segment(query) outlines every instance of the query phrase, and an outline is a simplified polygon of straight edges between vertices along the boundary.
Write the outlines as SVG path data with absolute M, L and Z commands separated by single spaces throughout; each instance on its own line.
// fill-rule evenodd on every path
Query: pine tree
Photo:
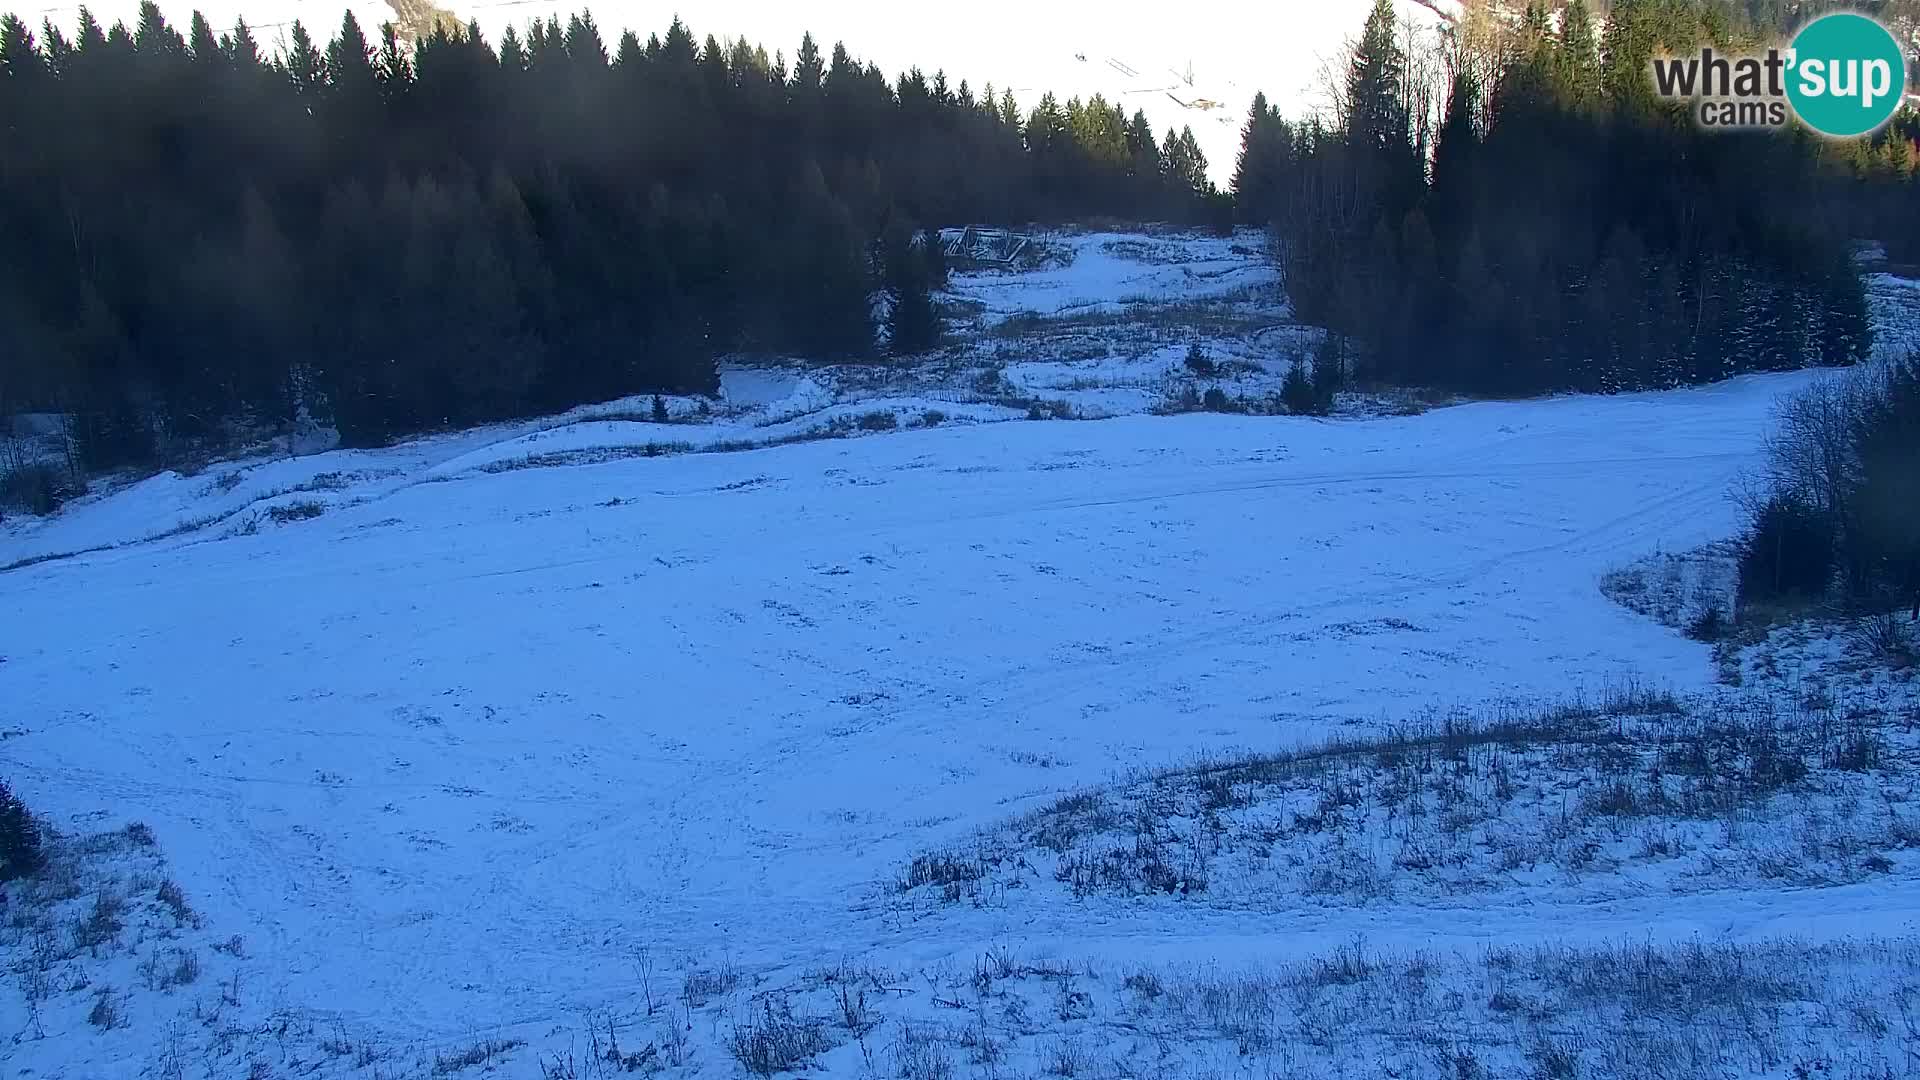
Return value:
M 818 45 L 810 33 L 803 33 L 803 38 L 796 54 L 790 85 L 796 101 L 809 105 L 816 101 L 822 87 L 825 70 Z
M 513 26 L 508 25 L 503 32 L 499 53 L 499 63 L 502 70 L 511 74 L 525 73 L 529 65 L 527 54 L 518 33 Z M 623 59 L 626 54 L 623 47 L 622 53 Z
M 1584 105 L 1595 100 L 1601 89 L 1601 72 L 1599 48 L 1593 25 L 1591 12 L 1585 0 L 1569 0 L 1560 17 L 1558 58 L 1560 80 L 1565 98 L 1576 105 Z
M 351 100 L 356 107 L 370 99 L 377 77 L 372 62 L 374 52 L 352 12 L 348 10 L 344 14 L 340 31 L 326 50 L 325 73 L 327 82 L 340 97 Z
M 696 60 L 697 50 L 692 34 L 676 15 L 670 25 L 662 47 L 662 58 L 668 63 L 674 65 L 691 66 Z
M 899 238 L 904 230 L 889 244 L 887 282 L 890 304 L 889 325 L 889 349 L 895 355 L 913 355 L 925 352 L 937 344 L 941 334 L 940 321 L 931 294 L 931 278 L 923 251 L 909 240 Z
M 605 69 L 610 62 L 602 39 L 590 13 L 583 12 L 570 18 L 563 41 L 563 47 L 569 60 L 579 69 L 593 71 Z M 717 45 L 710 36 L 708 40 L 710 46 Z
M 47 63 L 38 46 L 33 33 L 17 15 L 9 14 L 0 17 L 0 75 L 4 75 L 16 88 L 37 84 L 47 74 Z
M 1914 144 L 1901 134 L 1890 134 L 1885 140 L 1882 148 L 1881 157 L 1882 168 L 1888 177 L 1896 181 L 1905 181 L 1911 178 L 1915 168 Z
M 56 77 L 66 77 L 72 73 L 72 58 L 74 54 L 74 47 L 66 38 L 61 30 L 52 23 L 50 19 L 43 19 L 41 35 L 48 71 Z
M 249 73 L 257 70 L 263 66 L 257 44 L 244 19 L 237 19 L 234 29 L 225 49 L 229 62 L 235 70 L 244 73 Z
M 1165 182 L 1173 191 L 1186 196 L 1207 195 L 1212 189 L 1207 174 L 1207 161 L 1189 127 L 1183 127 L 1179 134 L 1168 128 L 1160 148 L 1160 162 Z
M 1314 386 L 1314 378 L 1303 358 L 1295 356 L 1282 380 L 1281 395 L 1282 402 L 1290 413 L 1297 415 L 1318 415 L 1322 411 L 1319 407 L 1319 397 Z
M 155 0 L 143 0 L 139 6 L 138 23 L 133 39 L 136 50 L 150 57 L 168 59 L 184 55 L 186 51 L 186 43 L 181 37 L 166 21 Z
M 1395 14 L 1392 0 L 1375 0 L 1350 62 L 1346 85 L 1347 118 L 1346 133 L 1349 143 L 1357 149 L 1397 153 L 1410 148 L 1409 119 L 1402 103 L 1407 61 L 1396 37 Z
M 324 60 L 301 21 L 296 18 L 290 32 L 290 46 L 284 60 L 285 70 L 297 93 L 304 95 L 317 94 L 323 87 Z
M 1479 136 L 1474 119 L 1479 110 L 1479 89 L 1473 72 L 1463 67 L 1452 78 L 1447 107 L 1437 140 L 1433 161 L 1428 214 L 1442 257 L 1443 266 L 1450 269 L 1458 259 L 1458 250 L 1472 219 L 1474 199 L 1480 183 L 1478 174 Z
M 413 79 L 412 56 L 399 39 L 397 26 L 389 21 L 381 25 L 381 44 L 373 67 L 384 97 L 390 106 L 404 96 Z M 507 27 L 507 36 L 517 49 L 517 38 L 513 37 L 512 27 Z
M 197 9 L 191 17 L 187 46 L 190 55 L 197 63 L 208 64 L 222 58 L 222 53 L 208 21 Z
M 1818 363 L 1828 365 L 1846 365 L 1863 361 L 1870 352 L 1872 333 L 1864 286 L 1850 257 L 1843 253 L 1836 256 L 1822 278 L 1816 347 Z
M 39 820 L 4 782 L 0 780 L 0 882 L 34 876 L 45 866 L 44 828 Z
M 1242 130 L 1242 141 L 1231 184 L 1240 221 L 1269 224 L 1278 213 L 1280 200 L 1289 183 L 1286 174 L 1291 165 L 1292 143 L 1291 131 L 1276 109 L 1269 105 L 1263 93 L 1256 93 L 1248 118 Z
M 1397 39 L 1393 0 L 1375 0 L 1351 59 L 1346 83 L 1347 119 L 1345 135 L 1364 189 L 1374 193 L 1385 216 L 1396 223 L 1418 199 L 1424 165 L 1413 140 L 1412 119 L 1407 108 L 1407 58 Z
M 1616 107 L 1629 107 L 1643 110 L 1651 108 L 1654 100 L 1651 82 L 1646 73 L 1658 45 L 1656 0 L 1614 0 L 1604 27 L 1601 48 L 1601 80 Z
M 75 52 L 94 51 L 96 54 L 104 49 L 106 38 L 101 26 L 88 7 L 83 5 L 78 9 L 77 20 L 78 26 L 75 37 Z

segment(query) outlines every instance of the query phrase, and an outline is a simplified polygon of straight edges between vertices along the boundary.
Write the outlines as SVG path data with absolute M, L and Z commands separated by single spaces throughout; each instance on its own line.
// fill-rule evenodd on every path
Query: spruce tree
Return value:
M 1474 74 L 1463 66 L 1452 78 L 1445 115 L 1438 136 L 1433 161 L 1427 214 L 1441 252 L 1442 269 L 1449 270 L 1457 263 L 1460 245 L 1471 223 L 1474 202 L 1479 186 L 1479 135 L 1474 121 L 1479 109 L 1479 89 Z
M 919 252 L 910 248 L 889 261 L 888 290 L 891 304 L 889 318 L 889 350 L 896 355 L 913 355 L 926 352 L 937 344 L 940 337 L 940 322 L 931 294 L 929 277 Z
M 1276 109 L 1268 104 L 1263 92 L 1256 94 L 1242 131 L 1241 145 L 1231 184 L 1238 216 L 1243 222 L 1269 224 L 1278 212 L 1280 198 L 1290 182 L 1286 174 L 1291 165 L 1292 143 L 1291 131 Z
M 1352 56 L 1346 82 L 1346 133 L 1349 143 L 1360 150 L 1397 153 L 1410 147 L 1408 119 L 1403 103 L 1407 61 L 1397 39 L 1393 0 L 1375 0 Z
M 34 876 L 45 867 L 45 830 L 37 816 L 33 814 L 4 781 L 0 781 L 0 882 Z
M 1396 223 L 1418 198 L 1423 165 L 1413 140 L 1412 119 L 1407 109 L 1407 58 L 1399 43 L 1392 0 L 1375 0 L 1351 59 L 1346 82 L 1347 119 L 1345 140 L 1356 155 L 1354 163 L 1365 190 L 1374 194 L 1385 216 Z
M 187 45 L 188 52 L 195 61 L 202 64 L 209 64 L 221 58 L 221 51 L 208 20 L 197 10 L 192 13 Z
M 1590 10 L 1585 0 L 1569 0 L 1561 13 L 1559 29 L 1558 69 L 1563 92 L 1571 103 L 1583 106 L 1595 100 L 1601 89 L 1600 53 Z
M 311 36 L 300 20 L 296 19 L 290 31 L 290 46 L 284 60 L 286 73 L 296 92 L 302 95 L 314 95 L 323 88 L 324 61 L 320 51 L 314 44 Z
M 155 0 L 143 0 L 139 6 L 137 27 L 133 39 L 136 50 L 149 57 L 170 59 L 184 55 L 186 51 L 186 44 L 177 31 L 169 25 Z
M 244 19 L 237 19 L 234 29 L 225 49 L 229 62 L 238 73 L 249 74 L 260 69 L 263 65 L 256 41 Z

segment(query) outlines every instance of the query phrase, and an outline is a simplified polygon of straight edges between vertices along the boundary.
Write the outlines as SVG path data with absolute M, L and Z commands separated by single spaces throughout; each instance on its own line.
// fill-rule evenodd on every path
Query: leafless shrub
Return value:
M 111 987 L 99 987 L 94 994 L 94 1002 L 87 1015 L 88 1023 L 102 1030 L 111 1030 L 124 1025 L 124 1016 L 118 1001 L 118 997 Z
M 728 1039 L 728 1048 L 737 1061 L 750 1073 L 760 1076 L 769 1076 L 796 1068 L 834 1046 L 825 1033 L 825 1023 L 817 1018 L 795 1016 L 785 997 L 764 1000 L 759 1011 L 743 1022 L 736 1023 Z
M 327 512 L 325 504 L 311 500 L 298 500 L 287 504 L 272 506 L 267 509 L 267 517 L 278 525 L 315 518 Z
M 1617 873 L 1625 860 L 1679 860 L 1677 881 L 1725 881 L 1726 868 L 1702 861 L 1730 856 L 1759 878 L 1847 881 L 1868 872 L 1860 856 L 1898 846 L 1900 821 L 1855 819 L 1786 860 L 1768 838 L 1806 815 L 1801 803 L 1868 798 L 1892 779 L 1882 773 L 1892 745 L 1919 749 L 1895 699 L 1837 701 L 1770 690 L 1677 699 L 1668 693 L 1628 685 L 1595 697 L 1538 709 L 1449 714 L 1387 732 L 1274 754 L 1245 755 L 1137 775 L 1100 789 L 1077 793 L 980 835 L 971 852 L 929 852 L 904 869 L 897 884 L 906 893 L 925 886 L 945 900 L 978 893 L 988 879 L 999 879 L 994 895 L 1052 880 L 1077 897 L 1107 894 L 1207 897 L 1216 887 L 1220 853 L 1232 852 L 1231 887 L 1263 897 L 1289 892 L 1327 902 L 1368 903 L 1411 889 L 1456 893 L 1510 887 L 1512 871 L 1545 867 L 1580 876 Z M 1769 823 L 1758 838 L 1736 835 L 1730 849 L 1708 834 L 1730 819 Z M 1623 852 L 1616 842 L 1637 835 L 1644 842 Z
M 1307 969 L 1300 978 L 1301 984 L 1310 986 L 1349 985 L 1360 982 L 1374 973 L 1374 967 L 1369 964 L 1365 954 L 1363 940 L 1356 939 L 1330 954 L 1309 960 Z
M 481 1066 L 491 1068 L 496 1059 L 515 1049 L 524 1045 L 524 1041 L 517 1039 L 503 1040 L 488 1038 L 476 1042 L 464 1048 L 452 1051 L 435 1053 L 431 1073 L 436 1076 L 443 1076 Z
M 868 1003 L 867 988 L 854 986 L 843 982 L 836 989 L 836 997 L 842 1024 L 847 1030 L 857 1035 L 863 1034 L 874 1026 L 876 1022 Z
M 1139 968 L 1125 977 L 1123 985 L 1141 998 L 1150 1001 L 1158 998 L 1166 991 L 1158 974 L 1147 968 Z
M 902 1023 L 890 1048 L 895 1075 L 903 1080 L 950 1080 L 954 1073 L 953 1061 L 938 1032 L 934 1027 L 924 1024 Z
M 701 1008 L 713 999 L 731 993 L 739 983 L 739 973 L 728 963 L 716 968 L 704 968 L 688 972 L 683 981 L 682 1001 L 691 1008 Z
M 169 990 L 195 982 L 200 974 L 200 964 L 197 953 L 189 949 L 174 948 L 165 950 L 155 949 L 138 965 L 138 971 L 148 989 L 162 991 Z
M 657 999 L 655 989 L 655 965 L 651 951 L 643 947 L 636 951 L 634 961 L 636 974 L 641 985 L 647 1016 L 653 1016 L 662 1003 Z
M 976 1022 L 963 1029 L 956 1039 L 957 1044 L 968 1051 L 969 1063 L 991 1069 L 1001 1061 L 1005 1051 L 1000 1041 L 996 1040 L 983 1023 Z
M 1047 1054 L 1045 1066 L 1049 1074 L 1065 1078 L 1079 1077 L 1087 1070 L 1089 1063 L 1086 1049 L 1079 1040 L 1063 1038 L 1054 1042 Z
M 85 478 L 72 469 L 49 462 L 19 463 L 0 471 L 0 510 L 17 509 L 35 516 L 51 515 L 67 502 L 85 494 L 88 486 Z
M 156 895 L 158 900 L 171 912 L 177 926 L 189 926 L 198 924 L 198 917 L 186 899 L 184 891 L 177 882 L 170 878 L 159 883 Z
M 661 1040 L 662 1056 L 668 1066 L 677 1068 L 686 1065 L 689 1059 L 692 1018 L 690 1008 L 684 1004 L 679 1015 L 670 1016 Z
M 900 891 L 908 891 L 929 885 L 939 886 L 950 900 L 956 900 L 977 888 L 977 883 L 986 875 L 986 868 L 978 856 L 948 849 L 915 856 L 906 869 L 899 882 Z
M 85 913 L 77 917 L 73 923 L 70 932 L 75 948 L 89 950 L 114 942 L 123 928 L 124 898 L 113 888 L 103 885 L 96 891 L 93 903 Z
M 1535 1076 L 1540 1080 L 1575 1080 L 1580 1074 L 1580 1055 L 1572 1039 L 1543 1035 L 1528 1049 L 1527 1056 L 1534 1068 Z
M 1904 668 L 1914 666 L 1920 659 L 1920 652 L 1916 651 L 1915 622 L 1901 613 L 1885 612 L 1857 618 L 1848 627 L 1848 640 L 1854 647 L 1872 658 Z

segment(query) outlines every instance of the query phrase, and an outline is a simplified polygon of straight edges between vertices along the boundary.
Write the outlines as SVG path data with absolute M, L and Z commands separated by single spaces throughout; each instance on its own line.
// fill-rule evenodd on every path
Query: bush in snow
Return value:
M 1920 661 L 1920 648 L 1916 647 L 1914 623 L 1900 613 L 1884 612 L 1864 617 L 1851 627 L 1848 635 L 1854 645 L 1869 656 L 1902 667 L 1909 667 Z
M 50 515 L 68 500 L 85 493 L 85 482 L 76 482 L 65 469 L 45 462 L 16 467 L 0 476 L 0 507 L 13 508 L 38 516 Z
M 1741 565 L 1741 600 L 1773 603 L 1833 600 L 1858 612 L 1873 613 L 1905 608 L 1909 620 L 1920 620 L 1920 472 L 1920 355 L 1814 383 L 1783 402 L 1777 413 Z
M 1686 629 L 1687 635 L 1694 640 L 1706 643 L 1711 643 L 1719 640 L 1726 635 L 1728 629 L 1727 622 L 1720 608 L 1716 606 L 1707 606 L 1699 609 L 1696 615 L 1690 620 Z
M 1332 379 L 1320 377 L 1317 372 L 1310 372 L 1304 360 L 1296 356 L 1282 382 L 1281 398 L 1289 412 L 1298 415 L 1326 415 L 1331 409 L 1333 396 Z
M 1196 342 L 1189 346 L 1184 362 L 1187 369 L 1196 375 L 1202 377 L 1211 377 L 1217 372 L 1217 365 L 1208 355 L 1200 343 Z
M 824 1022 L 818 1018 L 795 1016 L 785 999 L 763 1001 L 760 1013 L 736 1025 L 728 1041 L 731 1053 L 749 1073 L 759 1076 L 769 1076 L 799 1068 L 817 1055 L 832 1049 L 832 1041 L 826 1034 Z
M 4 781 L 0 781 L 0 881 L 30 876 L 38 872 L 45 864 L 43 828 L 39 821 Z
M 1742 609 L 1757 604 L 1817 600 L 1827 592 L 1834 574 L 1835 556 L 1832 532 L 1823 515 L 1801 500 L 1777 494 L 1757 508 L 1739 560 L 1739 599 Z
M 901 870 L 892 891 L 948 904 L 1053 889 L 1079 900 L 1094 896 L 1163 896 L 1219 908 L 1292 896 L 1318 903 L 1365 904 L 1384 898 L 1552 888 L 1572 883 L 1591 895 L 1642 888 L 1643 875 L 1658 874 L 1678 892 L 1731 887 L 1736 881 L 1841 884 L 1887 873 L 1900 853 L 1920 843 L 1920 828 L 1899 801 L 1913 774 L 1900 771 L 1915 743 L 1906 718 L 1912 701 L 1874 697 L 1816 700 L 1787 692 L 1678 698 L 1630 687 L 1595 700 L 1514 712 L 1501 705 L 1478 717 L 1453 713 L 1381 735 L 1151 772 L 1071 795 L 982 833 L 969 849 L 926 851 Z

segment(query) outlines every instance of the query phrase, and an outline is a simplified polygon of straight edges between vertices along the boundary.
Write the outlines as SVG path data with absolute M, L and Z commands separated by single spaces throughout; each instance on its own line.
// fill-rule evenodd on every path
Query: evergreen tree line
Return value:
M 1336 332 L 1343 361 L 1373 378 L 1491 393 L 1624 390 L 1706 382 L 1742 372 L 1853 362 L 1868 352 L 1870 328 L 1850 240 L 1883 238 L 1893 249 L 1920 252 L 1910 116 L 1869 142 L 1833 143 L 1803 131 L 1701 131 L 1683 105 L 1656 100 L 1646 71 L 1657 49 L 1683 53 L 1709 40 L 1726 49 L 1759 41 L 1764 31 L 1728 4 L 1686 0 L 1615 0 L 1605 21 L 1596 21 L 1583 1 L 1530 6 L 1483 85 L 1459 55 L 1437 125 L 1423 117 L 1388 0 L 1378 0 L 1351 58 L 1339 121 L 1290 124 L 1260 99 L 1247 122 L 1233 187 L 1243 218 L 1272 226 L 1298 316 Z
M 587 13 L 485 41 L 476 25 L 407 43 L 390 24 L 370 40 L 350 12 L 327 44 L 295 22 L 286 47 L 269 56 L 243 22 L 220 35 L 196 12 L 184 36 L 148 1 L 135 26 L 104 29 L 84 11 L 76 32 L 0 19 L 0 320 L 0 416 L 37 409 L 72 414 L 80 463 L 88 469 L 154 461 L 324 412 L 351 444 L 644 392 L 710 389 L 716 355 L 733 349 L 855 359 L 876 353 L 875 310 L 891 312 L 887 339 L 897 352 L 926 348 L 940 333 L 930 294 L 942 270 L 926 229 L 945 224 L 1110 215 L 1196 221 L 1221 207 L 1190 131 L 1155 136 L 1144 116 L 1105 102 L 1043 98 L 1024 115 L 1011 94 L 913 70 L 895 79 L 807 36 L 790 60 L 743 41 L 699 40 L 679 21 L 644 42 L 627 32 L 609 47 Z

